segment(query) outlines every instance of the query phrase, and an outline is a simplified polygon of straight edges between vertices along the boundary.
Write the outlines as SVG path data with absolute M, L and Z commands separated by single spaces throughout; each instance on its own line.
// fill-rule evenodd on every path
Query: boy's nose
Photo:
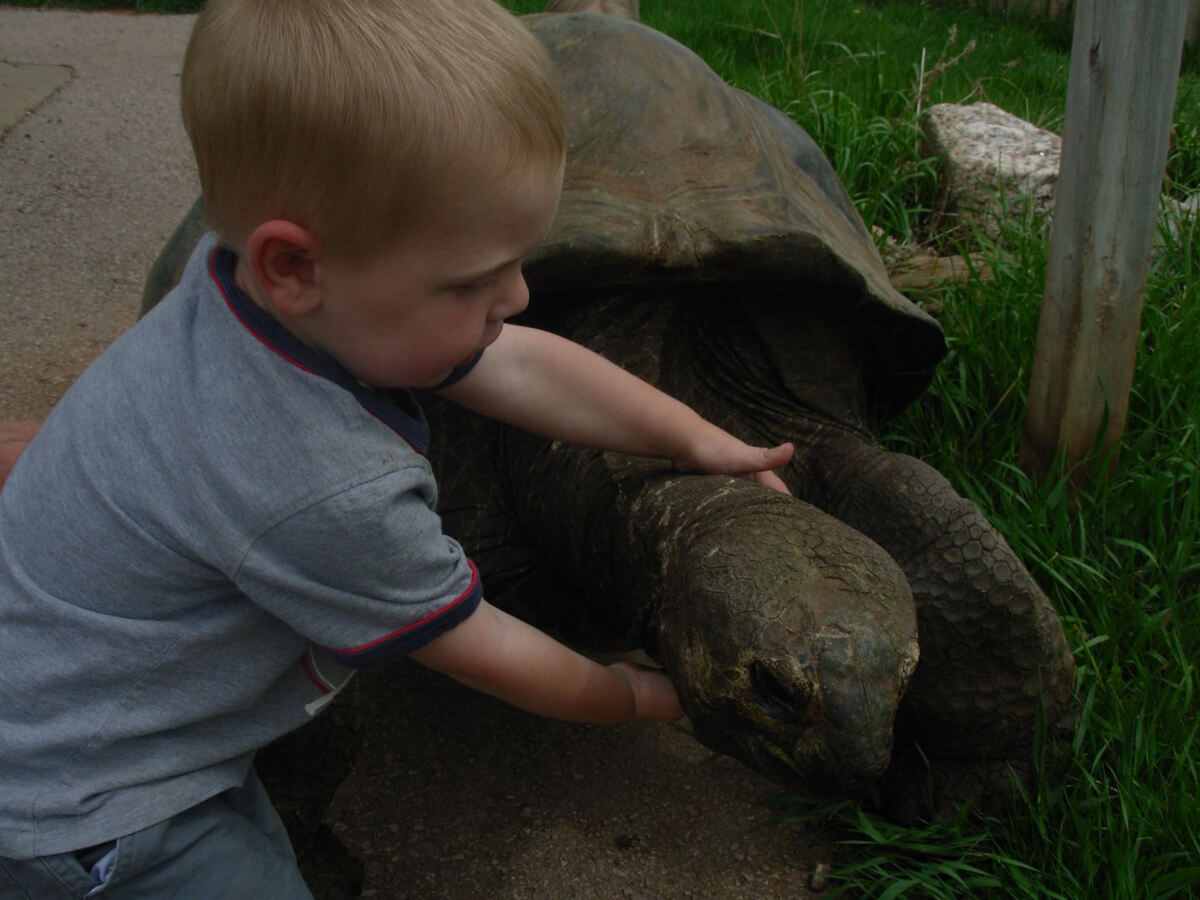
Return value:
M 527 308 L 529 300 L 529 290 L 522 273 L 518 272 L 508 287 L 500 296 L 490 310 L 489 319 L 496 321 L 505 319 L 518 314 Z

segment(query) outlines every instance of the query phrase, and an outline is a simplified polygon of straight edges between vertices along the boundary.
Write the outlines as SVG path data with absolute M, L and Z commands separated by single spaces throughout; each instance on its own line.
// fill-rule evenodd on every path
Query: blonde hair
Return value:
M 566 146 L 553 66 L 541 45 L 513 16 L 489 0 L 209 0 L 196 23 L 186 52 L 181 87 L 183 118 L 197 161 L 208 224 L 237 248 L 259 223 L 279 217 L 308 228 L 328 251 L 360 260 L 384 248 L 458 183 L 478 190 L 516 167 L 544 166 L 556 172 Z

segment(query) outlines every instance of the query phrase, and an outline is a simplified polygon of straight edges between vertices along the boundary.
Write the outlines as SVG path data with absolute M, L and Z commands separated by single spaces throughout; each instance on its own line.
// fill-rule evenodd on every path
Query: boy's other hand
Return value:
M 698 442 L 690 452 L 672 461 L 675 468 L 681 471 L 731 475 L 746 479 L 786 494 L 791 493 L 775 471 L 788 463 L 794 454 L 794 445 L 790 442 L 769 448 L 751 446 L 721 431 L 718 439 Z
M 11 470 L 21 454 L 32 440 L 40 426 L 40 422 L 23 420 L 14 420 L 10 421 L 0 421 L 0 488 L 1 490 Z
M 608 667 L 626 679 L 633 693 L 635 701 L 635 720 L 650 720 L 669 721 L 683 717 L 684 713 L 672 683 L 664 671 L 624 662 L 617 662 Z

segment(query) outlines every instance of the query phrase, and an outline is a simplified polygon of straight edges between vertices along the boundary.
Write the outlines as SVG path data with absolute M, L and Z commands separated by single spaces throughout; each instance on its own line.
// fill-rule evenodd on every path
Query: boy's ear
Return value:
M 318 288 L 320 244 L 311 232 L 295 223 L 284 220 L 270 220 L 259 225 L 251 232 L 246 243 L 247 260 L 260 288 L 273 308 L 285 316 L 300 317 L 315 311 L 321 305 L 321 294 Z

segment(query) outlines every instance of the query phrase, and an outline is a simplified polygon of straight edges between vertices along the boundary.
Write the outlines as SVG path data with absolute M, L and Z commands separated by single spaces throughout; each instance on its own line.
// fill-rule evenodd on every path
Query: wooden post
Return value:
M 1099 441 L 1115 452 L 1124 430 L 1138 338 L 1143 294 L 1155 229 L 1182 49 L 1186 0 L 1087 0 L 1076 5 L 1062 156 L 1042 307 L 1021 444 L 1021 464 L 1033 477 L 1043 477 L 1061 452 L 1073 466 Z M 1078 472 L 1076 484 L 1088 473 Z

